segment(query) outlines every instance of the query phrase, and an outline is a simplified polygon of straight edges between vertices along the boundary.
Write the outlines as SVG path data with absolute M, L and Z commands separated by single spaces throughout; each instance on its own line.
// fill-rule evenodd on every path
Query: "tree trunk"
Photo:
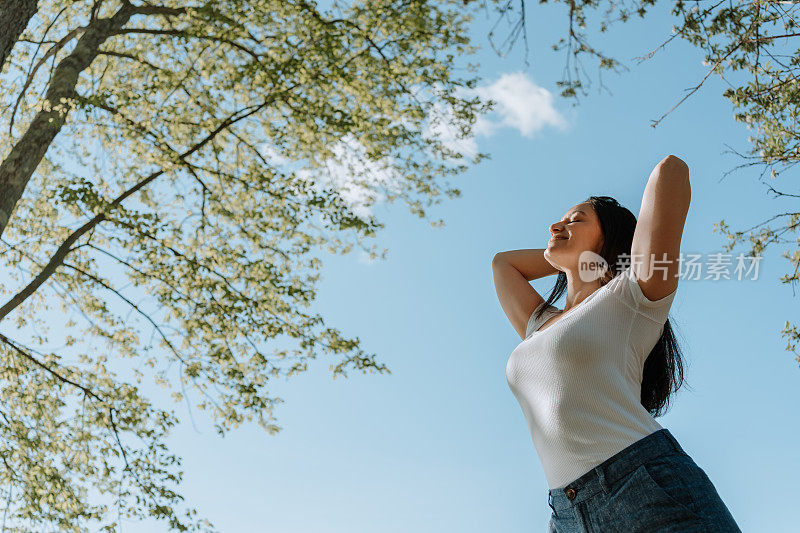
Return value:
M 42 109 L 35 115 L 24 134 L 13 147 L 5 160 L 0 163 L 0 235 L 1 237 L 9 221 L 14 208 L 21 197 L 30 179 L 47 150 L 66 121 L 68 108 L 60 109 L 56 106 L 66 107 L 62 102 L 74 99 L 79 75 L 89 66 L 96 57 L 102 43 L 116 30 L 120 28 L 129 20 L 133 13 L 133 7 L 129 3 L 110 18 L 96 19 L 87 27 L 71 53 L 62 59 L 54 71 L 44 99 L 55 109 Z
M 17 40 L 37 10 L 37 0 L 3 0 L 0 4 L 0 71 L 2 71 L 5 61 Z

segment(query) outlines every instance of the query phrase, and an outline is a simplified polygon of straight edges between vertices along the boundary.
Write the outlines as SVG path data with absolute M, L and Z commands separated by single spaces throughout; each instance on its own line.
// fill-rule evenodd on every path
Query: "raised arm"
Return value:
M 525 339 L 525 332 L 528 321 L 534 309 L 545 300 L 530 284 L 529 281 L 559 272 L 543 256 L 545 249 L 522 249 L 502 252 L 497 253 L 493 258 L 492 265 L 495 288 L 501 305 L 510 322 L 521 338 Z
M 690 203 L 691 193 L 689 177 L 689 169 L 686 163 L 674 155 L 669 155 L 656 165 L 649 178 L 645 188 L 632 245 L 632 261 L 631 265 L 644 295 L 651 300 L 657 300 L 670 294 L 677 289 L 678 282 L 680 245 L 684 226 Z

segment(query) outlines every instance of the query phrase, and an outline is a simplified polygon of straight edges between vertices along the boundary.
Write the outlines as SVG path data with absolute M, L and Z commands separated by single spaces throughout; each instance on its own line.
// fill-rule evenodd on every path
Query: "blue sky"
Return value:
M 376 242 L 389 250 L 386 260 L 370 263 L 357 254 L 327 257 L 315 309 L 347 336 L 360 337 L 363 347 L 391 369 L 392 374 L 350 374 L 347 379 L 331 380 L 328 360 L 311 361 L 309 372 L 273 384 L 273 393 L 285 401 L 275 409 L 282 431 L 273 437 L 255 427 L 243 427 L 222 439 L 197 415 L 197 431 L 186 417 L 169 442 L 184 459 L 184 495 L 223 532 L 345 533 L 544 531 L 549 517 L 546 482 L 520 408 L 505 381 L 506 360 L 520 340 L 499 306 L 492 282 L 491 257 L 500 250 L 546 247 L 549 225 L 589 194 L 612 195 L 637 214 L 649 171 L 670 152 L 689 163 L 693 195 L 682 246 L 684 253 L 722 253 L 723 237 L 712 233 L 713 223 L 724 218 L 734 229 L 747 228 L 786 208 L 786 201 L 769 198 L 755 168 L 721 176 L 742 161 L 724 152 L 727 144 L 745 153 L 751 132 L 734 120 L 731 106 L 721 95 L 727 84 L 715 76 L 654 129 L 649 124 L 673 107 L 705 74 L 700 53 L 679 38 L 640 66 L 631 58 L 645 54 L 666 40 L 675 21 L 666 13 L 620 26 L 592 43 L 632 69 L 619 76 L 604 71 L 603 81 L 613 94 L 598 91 L 596 64 L 585 60 L 593 87 L 577 108 L 556 95 L 566 56 L 550 48 L 567 31 L 566 7 L 529 3 L 530 68 L 523 65 L 521 44 L 505 59 L 490 51 L 486 37 L 490 21 L 477 19 L 473 37 L 485 48 L 479 57 L 485 90 L 507 99 L 475 145 L 492 156 L 457 179 L 464 196 L 432 209 L 431 219 L 443 218 L 447 225 L 437 230 L 409 213 L 402 204 L 379 205 L 374 210 L 387 226 Z M 658 419 L 708 474 L 744 531 L 792 532 L 792 505 L 799 500 L 797 449 L 800 369 L 779 334 L 786 320 L 798 321 L 796 297 L 779 280 L 790 264 L 771 248 L 760 263 L 758 280 L 682 280 L 670 314 L 686 357 L 689 386 L 679 392 L 669 413 Z M 545 295 L 555 277 L 533 281 L 533 287 Z M 151 525 L 127 524 L 122 531 L 154 530 Z

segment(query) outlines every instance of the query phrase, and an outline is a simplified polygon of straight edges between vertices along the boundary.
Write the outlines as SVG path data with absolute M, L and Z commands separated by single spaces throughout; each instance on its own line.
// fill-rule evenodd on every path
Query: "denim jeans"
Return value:
M 707 475 L 681 447 L 668 429 L 663 428 L 632 444 L 564 487 L 547 491 L 552 511 L 548 533 L 649 533 L 672 532 L 688 533 L 697 532 L 742 532 Z

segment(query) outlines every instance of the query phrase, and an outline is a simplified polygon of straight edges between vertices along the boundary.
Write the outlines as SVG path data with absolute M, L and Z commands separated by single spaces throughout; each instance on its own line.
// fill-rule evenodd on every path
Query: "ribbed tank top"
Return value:
M 643 293 L 631 268 L 626 268 L 576 306 L 540 331 L 539 327 L 560 310 L 550 304 L 540 319 L 535 318 L 537 312 L 545 303 L 536 308 L 528 321 L 525 339 L 512 351 L 506 366 L 507 383 L 521 406 L 550 489 L 561 488 L 628 446 L 662 427 L 642 405 L 640 400 L 643 363 L 661 335 L 677 290 L 656 301 L 649 300 Z

